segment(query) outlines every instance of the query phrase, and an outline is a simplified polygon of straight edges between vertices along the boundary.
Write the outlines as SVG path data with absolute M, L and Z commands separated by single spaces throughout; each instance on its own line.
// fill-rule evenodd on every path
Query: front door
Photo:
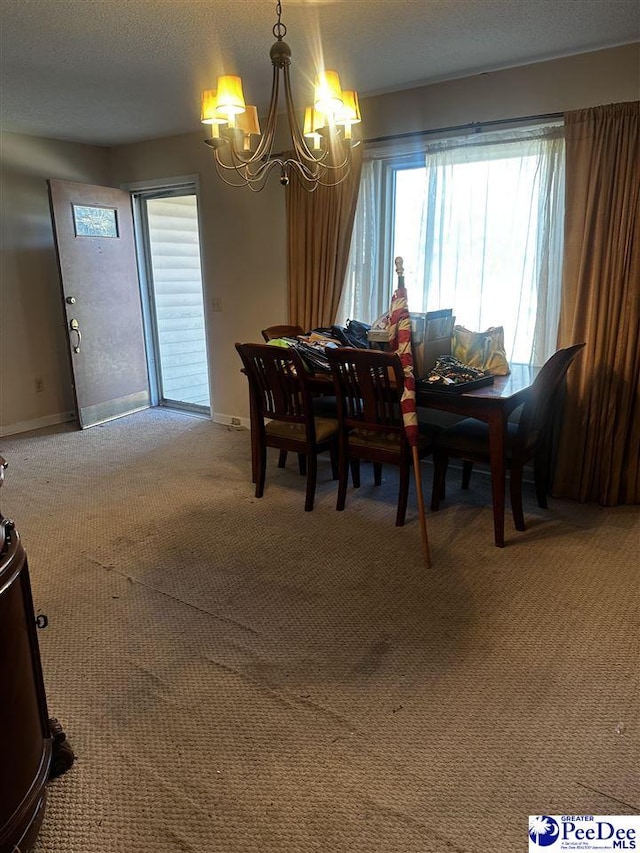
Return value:
M 80 427 L 84 428 L 150 406 L 150 399 L 130 195 L 120 189 L 54 180 L 49 180 L 49 188 L 56 246 L 58 256 L 76 403 Z

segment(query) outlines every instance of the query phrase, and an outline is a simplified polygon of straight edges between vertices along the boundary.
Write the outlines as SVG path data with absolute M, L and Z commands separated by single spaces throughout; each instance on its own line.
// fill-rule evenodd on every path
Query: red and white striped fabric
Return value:
M 390 308 L 389 327 L 390 337 L 389 342 L 391 349 L 399 355 L 404 375 L 404 389 L 401 400 L 401 408 L 405 432 L 410 445 L 414 446 L 418 444 L 419 431 L 416 405 L 415 380 L 413 370 L 413 363 L 411 322 L 409 314 L 406 288 L 398 287 L 392 298 Z

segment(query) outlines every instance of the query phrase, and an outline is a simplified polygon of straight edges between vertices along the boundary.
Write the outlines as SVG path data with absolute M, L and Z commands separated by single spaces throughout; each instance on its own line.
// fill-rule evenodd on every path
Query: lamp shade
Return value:
M 330 117 L 338 113 L 341 109 L 343 105 L 342 94 L 338 72 L 332 71 L 324 71 L 316 74 L 315 85 L 314 106 L 316 110 Z
M 324 114 L 313 107 L 306 107 L 304 121 L 303 135 L 308 138 L 313 138 L 318 135 L 318 130 L 326 126 L 328 122 Z
M 217 91 L 213 89 L 203 90 L 201 97 L 201 122 L 204 124 L 218 124 L 226 120 L 216 113 L 217 99 Z
M 338 116 L 336 116 L 336 123 L 341 125 L 344 124 L 356 124 L 361 122 L 361 117 L 357 92 L 352 90 L 342 90 L 343 106 Z
M 257 135 L 261 134 L 256 105 L 245 105 L 245 112 L 244 112 L 237 116 L 236 123 L 237 128 L 247 134 Z
M 239 76 L 229 75 L 218 76 L 217 99 L 216 112 L 220 115 L 228 117 L 239 115 L 245 111 L 245 104 L 242 86 L 242 81 Z

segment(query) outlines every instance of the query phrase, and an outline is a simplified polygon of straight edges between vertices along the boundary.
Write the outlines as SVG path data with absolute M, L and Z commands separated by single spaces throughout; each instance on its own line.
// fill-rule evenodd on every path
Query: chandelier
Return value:
M 270 50 L 273 72 L 271 96 L 265 130 L 261 133 L 256 107 L 245 103 L 241 77 L 226 75 L 218 77 L 217 88 L 202 91 L 201 122 L 211 127 L 211 137 L 203 141 L 213 149 L 216 168 L 222 180 L 233 186 L 247 186 L 254 191 L 262 190 L 273 169 L 279 169 L 281 185 L 288 185 L 292 176 L 298 179 L 306 190 L 313 191 L 319 186 L 334 186 L 344 181 L 350 171 L 352 147 L 360 143 L 353 136 L 352 128 L 361 121 L 357 91 L 341 89 L 339 77 L 336 71 L 321 71 L 316 75 L 313 104 L 306 107 L 302 131 L 297 121 L 290 80 L 291 49 L 284 39 L 287 29 L 281 20 L 282 8 L 280 0 L 276 4 L 277 21 L 273 27 L 273 34 L 276 40 Z M 281 73 L 283 79 L 287 121 L 293 146 L 291 151 L 273 153 L 277 123 Z

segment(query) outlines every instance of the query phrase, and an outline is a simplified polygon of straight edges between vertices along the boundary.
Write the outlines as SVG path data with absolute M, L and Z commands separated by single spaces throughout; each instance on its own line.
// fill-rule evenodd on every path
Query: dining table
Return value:
M 528 364 L 510 363 L 511 372 L 505 376 L 494 376 L 491 384 L 461 392 L 441 390 L 435 386 L 425 389 L 424 384 L 419 382 L 416 393 L 416 405 L 422 408 L 439 410 L 465 417 L 472 417 L 487 423 L 489 430 L 489 445 L 495 546 L 504 547 L 505 489 L 507 463 L 506 453 L 507 445 L 507 423 L 510 415 L 524 402 L 540 368 Z
M 418 383 L 416 393 L 417 408 L 434 409 L 465 417 L 472 417 L 487 423 L 489 430 L 489 447 L 495 546 L 503 548 L 505 544 L 505 520 L 507 424 L 510 415 L 524 402 L 540 368 L 529 364 L 510 363 L 510 374 L 503 376 L 494 376 L 492 383 L 466 391 L 441 390 L 434 386 L 426 389 L 423 383 Z M 333 386 L 331 374 L 317 373 L 310 376 L 310 385 L 316 394 L 331 394 Z M 254 483 L 256 466 L 253 433 L 252 428 L 252 471 Z

